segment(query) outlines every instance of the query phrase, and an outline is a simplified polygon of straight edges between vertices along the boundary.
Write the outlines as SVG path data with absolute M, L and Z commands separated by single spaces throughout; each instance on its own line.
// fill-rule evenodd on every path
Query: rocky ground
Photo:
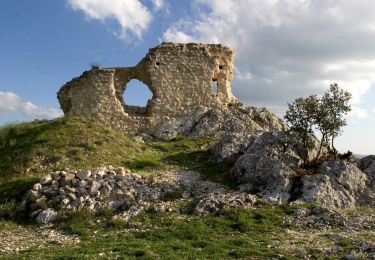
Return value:
M 128 169 L 109 166 L 91 170 L 69 171 L 62 171 L 54 172 L 42 178 L 40 182 L 34 185 L 33 189 L 29 191 L 22 204 L 24 210 L 30 212 L 30 216 L 35 219 L 37 223 L 42 224 L 52 223 L 56 219 L 59 211 L 66 211 L 73 212 L 84 209 L 92 211 L 98 211 L 106 209 L 111 209 L 119 213 L 114 217 L 127 220 L 146 210 L 150 209 L 156 212 L 181 211 L 187 211 L 185 207 L 178 207 L 183 201 L 192 200 L 197 201 L 193 211 L 197 216 L 218 215 L 225 209 L 251 208 L 256 201 L 256 197 L 247 193 L 233 191 L 221 184 L 206 180 L 201 180 L 199 172 L 189 171 L 183 171 L 171 168 L 165 171 L 152 173 L 146 177 L 132 173 Z M 169 203 L 172 199 L 175 203 Z
M 47 226 L 34 226 L 31 228 L 23 227 L 23 226 L 8 222 L 0 223 L 0 256 L 15 254 L 24 251 L 28 250 L 31 248 L 45 248 L 47 251 L 49 246 L 56 245 L 67 246 L 80 243 L 80 237 L 77 235 L 70 235 L 62 232 L 53 228 L 51 225 Z
M 54 222 L 57 211 L 86 209 L 99 211 L 100 207 L 116 206 L 117 213 L 112 218 L 129 221 L 130 225 L 126 228 L 127 232 L 137 232 L 147 228 L 140 224 L 133 225 L 131 219 L 136 215 L 146 210 L 157 213 L 168 212 L 174 212 L 180 214 L 180 218 L 187 220 L 212 215 L 222 215 L 224 210 L 244 208 L 255 210 L 270 203 L 260 197 L 229 189 L 227 186 L 207 180 L 203 180 L 198 172 L 184 171 L 174 167 L 164 170 L 155 172 L 146 178 L 130 172 L 123 168 L 108 167 L 86 171 L 55 172 L 43 178 L 40 183 L 36 184 L 23 203 L 25 207 L 34 209 L 30 214 L 40 223 Z M 266 248 L 289 251 L 299 255 L 305 255 L 306 259 L 314 258 L 316 254 L 337 256 L 344 254 L 346 259 L 375 259 L 375 216 L 373 210 L 364 208 L 360 211 L 354 210 L 340 210 L 336 208 L 330 208 L 294 201 L 291 206 L 291 212 L 284 218 L 283 223 L 290 227 L 284 229 L 286 239 L 270 239 Z M 66 246 L 79 243 L 81 238 L 77 235 L 70 235 L 58 229 L 52 224 L 28 227 L 24 227 L 13 224 L 7 225 L 3 223 L 0 229 L 1 256 L 23 252 L 31 248 L 47 248 L 52 245 Z M 120 195 L 118 191 L 128 192 L 128 200 L 121 204 L 117 202 Z M 126 186 L 118 185 L 122 178 L 128 178 Z M 111 186 L 111 180 L 116 180 L 117 185 L 110 189 L 105 183 Z M 77 203 L 82 196 L 87 198 L 81 205 Z M 47 218 L 44 213 L 51 210 L 55 212 Z M 42 205 L 35 201 L 36 198 L 43 198 Z M 75 201 L 67 191 L 75 193 Z M 102 257 L 111 255 L 111 252 L 104 252 Z M 59 181 L 59 186 L 53 182 Z M 101 184 L 99 188 L 95 181 Z M 74 187 L 80 187 L 74 192 Z M 56 204 L 56 198 L 61 198 Z M 190 202 L 194 201 L 193 208 Z M 78 184 L 73 184 L 76 179 Z M 97 191 L 101 191 L 98 197 Z M 71 179 L 66 182 L 67 177 Z M 97 174 L 101 172 L 106 174 Z

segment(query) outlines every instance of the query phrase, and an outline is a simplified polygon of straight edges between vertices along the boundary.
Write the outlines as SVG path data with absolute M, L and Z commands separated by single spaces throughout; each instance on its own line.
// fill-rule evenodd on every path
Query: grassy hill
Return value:
M 42 176 L 54 170 L 62 170 L 66 168 L 75 169 L 88 169 L 105 165 L 123 166 L 135 171 L 146 174 L 151 171 L 172 165 L 180 167 L 187 167 L 192 170 L 199 170 L 208 177 L 220 178 L 220 174 L 228 170 L 228 166 L 224 164 L 219 165 L 209 162 L 207 149 L 215 140 L 211 138 L 204 138 L 191 140 L 185 139 L 180 139 L 173 142 L 156 142 L 145 144 L 137 143 L 133 139 L 107 127 L 91 119 L 74 117 L 64 117 L 49 121 L 42 121 L 3 126 L 0 130 L 0 203 L 14 199 L 19 200 L 25 191 Z
M 355 244 L 364 241 L 373 241 L 374 237 L 365 232 L 345 235 L 345 241 L 332 241 L 329 237 L 329 231 L 324 233 L 319 229 L 306 229 L 284 223 L 283 219 L 294 210 L 292 206 L 278 206 L 259 203 L 254 210 L 227 211 L 224 215 L 201 218 L 176 212 L 161 213 L 145 212 L 127 222 L 110 219 L 114 212 L 106 211 L 95 213 L 84 211 L 66 215 L 60 215 L 59 221 L 52 228 L 39 227 L 27 220 L 17 209 L 26 191 L 44 175 L 50 171 L 66 169 L 87 169 L 104 165 L 123 166 L 141 174 L 148 174 L 156 170 L 172 167 L 200 171 L 205 178 L 230 184 L 225 177 L 231 165 L 223 163 L 217 164 L 210 162 L 208 149 L 216 140 L 211 138 L 191 139 L 180 139 L 170 142 L 137 143 L 131 138 L 87 118 L 65 117 L 56 120 L 25 123 L 0 127 L 0 206 L 5 212 L 5 217 L 0 218 L 0 259 L 30 258 L 39 259 L 133 259 L 137 258 L 148 259 L 226 259 L 230 258 L 263 259 L 278 258 L 299 259 L 304 257 L 307 252 L 313 258 L 319 259 L 327 257 L 319 248 L 326 247 L 334 248 L 338 242 L 342 250 L 331 255 L 332 258 L 342 257 L 353 249 Z M 26 231 L 29 237 L 37 236 L 46 229 L 80 235 L 81 243 L 71 245 L 60 244 L 36 245 L 16 255 L 1 254 L 1 247 L 11 237 L 19 237 L 20 242 Z M 309 247 L 309 252 L 299 249 Z M 369 210 L 367 214 L 371 215 L 375 211 Z

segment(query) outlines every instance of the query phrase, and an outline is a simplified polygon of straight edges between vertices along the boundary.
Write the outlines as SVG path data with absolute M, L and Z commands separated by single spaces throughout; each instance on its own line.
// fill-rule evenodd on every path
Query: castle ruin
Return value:
M 223 106 L 228 106 L 239 102 L 232 94 L 230 85 L 233 75 L 233 52 L 230 48 L 217 44 L 185 44 L 163 43 L 158 46 L 149 50 L 148 54 L 134 67 L 121 67 L 107 68 L 95 67 L 67 83 L 60 89 L 57 95 L 62 109 L 66 115 L 87 116 L 93 117 L 114 128 L 129 134 L 135 134 L 141 132 L 152 132 L 162 123 L 171 118 L 195 115 L 200 110 Z M 128 106 L 123 99 L 123 95 L 128 83 L 131 79 L 136 79 L 148 86 L 153 95 L 146 107 Z M 213 83 L 217 81 L 217 94 L 213 89 Z

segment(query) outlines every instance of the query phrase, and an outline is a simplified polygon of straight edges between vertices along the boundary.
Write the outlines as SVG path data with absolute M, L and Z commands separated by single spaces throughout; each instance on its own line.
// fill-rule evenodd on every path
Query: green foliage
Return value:
M 350 93 L 339 88 L 336 83 L 331 85 L 329 91 L 325 92 L 321 100 L 320 105 L 318 108 L 317 114 L 315 119 L 316 121 L 317 128 L 320 132 L 322 136 L 322 139 L 326 138 L 325 142 L 326 141 L 331 140 L 332 149 L 336 152 L 334 145 L 334 140 L 342 131 L 342 127 L 346 125 L 346 120 L 342 117 L 351 111 L 351 107 L 349 104 L 351 97 Z
M 82 242 L 76 245 L 64 246 L 52 245 L 47 249 L 35 248 L 19 254 L 20 258 L 38 257 L 42 254 L 44 258 L 70 258 L 79 259 L 84 258 L 93 259 L 97 258 L 99 254 L 104 252 L 107 258 L 131 259 L 135 258 L 152 259 L 216 259 L 241 258 L 275 258 L 278 254 L 289 255 L 289 253 L 280 249 L 268 248 L 267 245 L 286 236 L 282 231 L 283 225 L 281 220 L 285 215 L 285 211 L 277 207 L 268 207 L 255 210 L 227 211 L 223 216 L 200 218 L 182 218 L 176 213 L 166 213 L 162 214 L 144 213 L 134 218 L 128 223 L 118 220 L 109 219 L 97 223 L 101 216 L 85 211 L 75 213 L 69 217 L 61 217 L 57 226 L 67 232 L 82 235 Z M 136 229 L 127 229 L 128 225 Z
M 316 161 L 319 157 L 324 144 L 329 144 L 329 140 L 331 140 L 331 145 L 334 152 L 336 153 L 336 149 L 334 147 L 334 140 L 342 131 L 342 127 L 346 125 L 344 117 L 351 109 L 349 102 L 352 94 L 339 88 L 338 85 L 335 83 L 330 86 L 329 90 L 325 92 L 320 99 L 316 95 L 312 95 L 306 98 L 298 98 L 293 102 L 288 104 L 288 110 L 286 113 L 285 118 L 289 126 L 291 131 L 295 133 L 301 142 L 307 149 L 311 149 L 313 145 L 310 136 L 313 132 L 314 129 L 320 132 L 321 140 L 317 155 L 315 159 Z
M 316 95 L 312 95 L 306 98 L 300 98 L 296 99 L 292 104 L 288 103 L 288 109 L 286 113 L 285 118 L 289 126 L 291 131 L 295 133 L 297 137 L 306 148 L 309 149 L 313 148 L 313 143 L 310 137 L 313 132 L 314 120 L 314 116 L 316 113 L 317 105 L 319 101 Z M 307 158 L 308 154 L 306 154 L 304 160 L 308 159 Z

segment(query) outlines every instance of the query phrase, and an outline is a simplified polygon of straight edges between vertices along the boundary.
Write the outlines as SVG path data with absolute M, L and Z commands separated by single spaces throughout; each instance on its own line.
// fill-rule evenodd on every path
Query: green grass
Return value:
M 269 207 L 256 210 L 242 210 L 238 212 L 228 211 L 223 216 L 217 217 L 195 218 L 188 216 L 184 219 L 179 219 L 177 213 L 169 213 L 159 214 L 145 213 L 135 218 L 128 224 L 121 221 L 108 220 L 99 224 L 95 222 L 103 216 L 85 211 L 75 213 L 57 224 L 59 228 L 67 232 L 82 235 L 82 240 L 81 244 L 66 246 L 52 246 L 47 249 L 33 248 L 17 256 L 21 258 L 33 258 L 40 259 L 42 255 L 44 259 L 52 258 L 65 259 L 95 259 L 99 254 L 104 252 L 108 258 L 122 257 L 120 259 L 131 259 L 135 258 L 150 259 L 160 258 L 165 259 L 219 259 L 255 257 L 260 258 L 269 258 L 276 257 L 280 254 L 291 257 L 293 256 L 285 250 L 266 247 L 275 239 L 279 239 L 283 236 L 282 227 L 283 229 L 282 219 L 286 212 L 280 208 Z M 129 225 L 138 226 L 136 230 L 127 229 Z

